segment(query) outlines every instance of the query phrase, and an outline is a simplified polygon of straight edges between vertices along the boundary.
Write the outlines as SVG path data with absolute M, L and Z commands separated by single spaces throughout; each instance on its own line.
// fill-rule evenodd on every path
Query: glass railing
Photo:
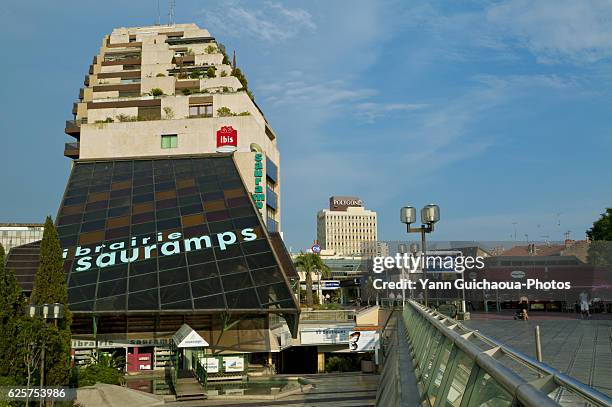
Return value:
M 422 398 L 426 405 L 450 407 L 490 406 L 499 407 L 519 405 L 528 406 L 612 406 L 612 398 L 550 367 L 508 347 L 504 344 L 473 330 L 442 314 L 411 300 L 403 310 L 400 323 L 404 328 L 398 331 L 401 336 L 404 330 L 416 375 L 422 389 Z M 400 380 L 388 375 L 388 380 Z M 559 393 L 567 394 L 565 398 L 559 397 Z

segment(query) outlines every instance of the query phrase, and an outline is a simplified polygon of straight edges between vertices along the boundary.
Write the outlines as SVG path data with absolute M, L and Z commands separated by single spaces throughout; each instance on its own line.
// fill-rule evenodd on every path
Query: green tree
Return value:
M 209 67 L 206 72 L 207 77 L 210 78 L 215 78 L 216 76 L 216 72 L 214 67 Z
M 51 217 L 47 217 L 44 228 L 44 232 L 40 248 L 40 261 L 31 298 L 31 303 L 37 305 L 59 303 L 64 305 L 65 314 L 63 319 L 54 320 L 54 325 L 50 325 L 44 338 L 45 356 L 45 385 L 50 386 L 67 384 L 69 379 L 70 341 L 70 335 L 71 315 L 68 309 L 68 295 L 66 279 L 63 267 L 63 258 L 58 234 Z
M 593 227 L 586 232 L 588 237 L 592 240 L 597 240 L 612 241 L 612 208 L 606 208 L 606 212 L 602 214 L 598 220 L 593 223 Z
M 313 272 L 321 273 L 321 277 L 328 278 L 331 274 L 331 269 L 324 263 L 319 255 L 312 253 L 305 253 L 301 252 L 295 260 L 295 266 L 305 273 L 306 287 L 306 304 L 309 308 L 313 306 L 313 294 L 312 289 L 313 285 L 312 276 Z
M 15 340 L 16 335 L 19 331 L 19 322 L 24 316 L 25 299 L 15 277 L 13 270 L 5 268 L 5 253 L 4 248 L 0 244 L 0 350 L 0 376 L 6 379 L 6 381 L 21 385 L 25 379 L 23 366 L 19 357 L 19 347 Z
M 612 268 L 612 208 L 606 208 L 606 212 L 601 214 L 600 218 L 593 223 L 593 227 L 586 232 L 588 237 L 592 240 L 588 250 L 588 262 L 596 267 L 607 268 Z

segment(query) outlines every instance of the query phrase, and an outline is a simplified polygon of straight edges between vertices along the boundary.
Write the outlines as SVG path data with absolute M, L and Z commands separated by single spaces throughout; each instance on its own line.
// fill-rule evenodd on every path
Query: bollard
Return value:
M 541 343 L 540 330 L 540 326 L 536 324 L 535 331 L 535 335 L 536 355 L 536 359 L 540 362 L 542 362 L 542 350 Z

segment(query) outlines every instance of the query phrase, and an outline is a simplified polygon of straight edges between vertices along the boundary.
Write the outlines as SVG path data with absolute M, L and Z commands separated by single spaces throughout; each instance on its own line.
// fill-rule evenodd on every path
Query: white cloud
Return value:
M 386 103 L 364 102 L 365 103 L 360 103 L 355 106 L 359 114 L 362 115 L 366 122 L 371 123 L 375 122 L 378 119 L 393 113 L 405 113 L 422 109 L 428 106 L 427 104 L 415 103 Z
M 426 31 L 431 37 L 437 40 L 435 54 L 451 60 L 470 60 L 470 51 L 473 47 L 498 51 L 491 57 L 509 59 L 516 59 L 516 50 L 526 50 L 533 54 L 540 63 L 570 62 L 579 64 L 595 62 L 612 57 L 612 2 L 605 0 L 576 1 L 572 0 L 507 0 L 491 4 L 484 8 L 465 11 L 442 12 L 430 4 L 421 4 L 408 8 L 405 19 L 410 29 Z
M 209 23 L 231 35 L 238 37 L 255 37 L 270 42 L 276 42 L 288 40 L 305 30 L 314 31 L 316 27 L 311 14 L 306 10 L 299 8 L 288 8 L 279 3 L 267 1 L 257 8 L 248 8 L 243 6 L 238 2 L 231 2 L 218 9 L 208 9 L 201 11 L 205 19 L 204 23 Z
M 537 1 L 523 0 L 511 0 L 491 6 L 486 12 L 486 18 L 491 27 L 517 40 L 518 44 L 526 48 L 538 57 L 539 62 L 554 62 L 566 59 L 575 62 L 594 62 L 612 56 L 612 2 L 605 0 L 578 1 L 570 0 L 541 0 Z

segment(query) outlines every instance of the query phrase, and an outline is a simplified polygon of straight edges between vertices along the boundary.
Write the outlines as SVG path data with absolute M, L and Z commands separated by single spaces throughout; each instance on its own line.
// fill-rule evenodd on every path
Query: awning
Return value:
M 187 324 L 183 324 L 179 329 L 173 336 L 173 341 L 177 348 L 189 348 L 204 347 L 208 347 L 209 345 L 200 335 Z

